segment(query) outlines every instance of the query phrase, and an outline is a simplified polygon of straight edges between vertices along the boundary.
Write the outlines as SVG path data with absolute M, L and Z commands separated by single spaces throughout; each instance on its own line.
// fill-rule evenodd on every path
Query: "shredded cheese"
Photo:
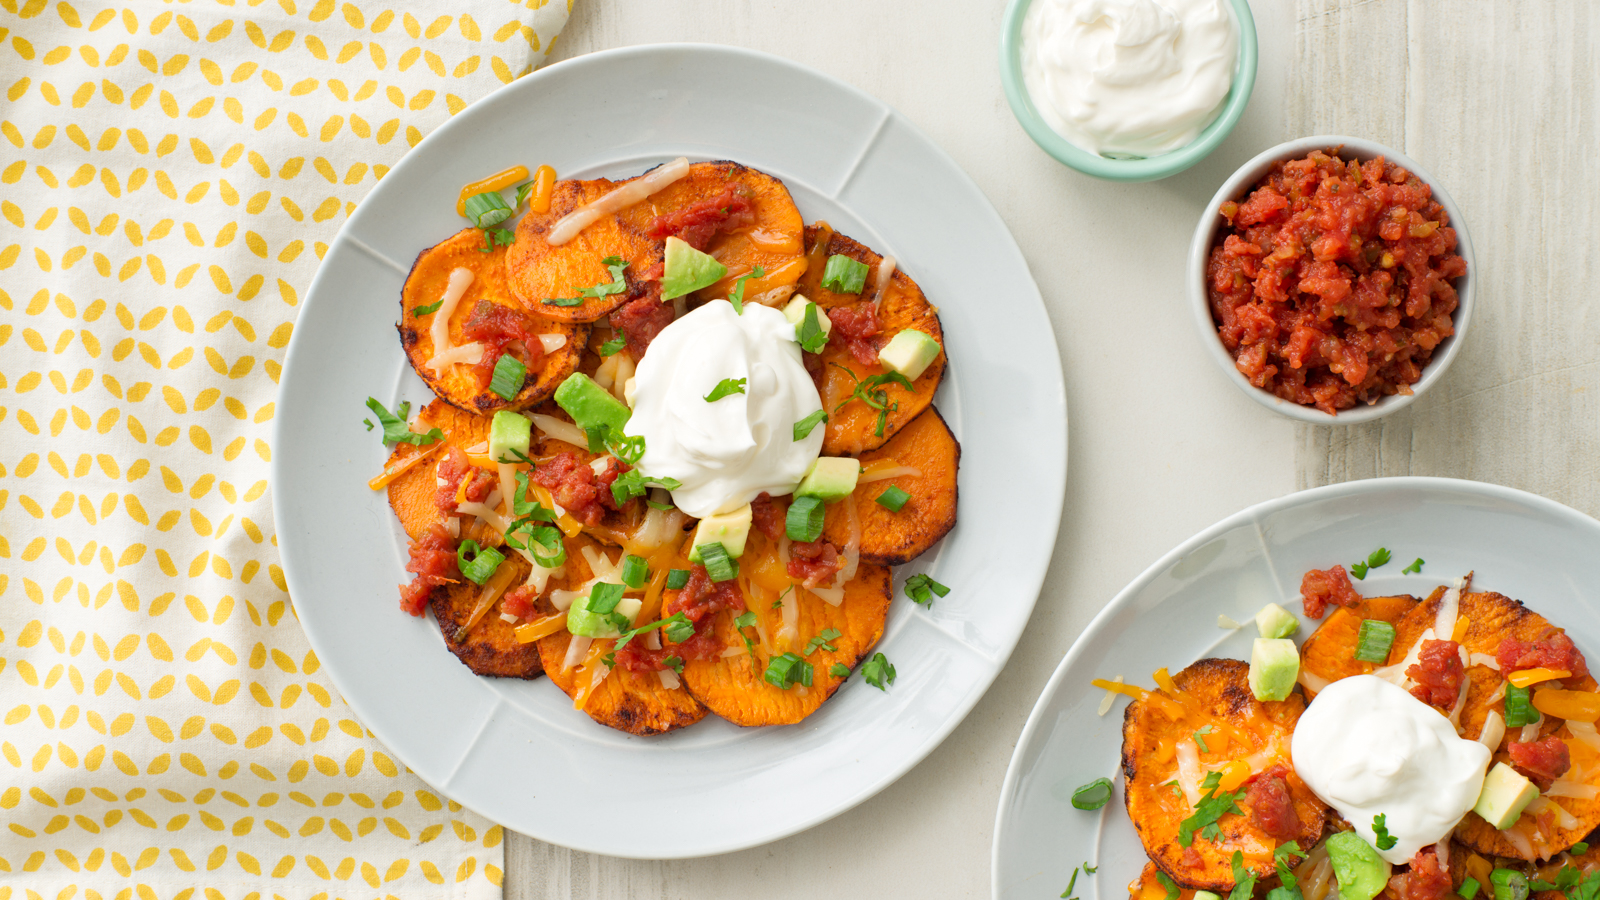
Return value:
M 1586 745 L 1597 752 L 1600 752 L 1600 732 L 1598 732 L 1594 723 L 1568 720 L 1566 724 L 1569 731 L 1573 738 Z
M 553 334 L 542 334 L 538 335 L 539 341 L 543 350 L 546 354 L 553 353 L 566 345 L 568 341 L 567 335 L 559 333 Z
M 475 342 L 457 347 L 453 346 L 449 333 L 449 322 L 455 310 L 474 278 L 470 269 L 456 268 L 449 275 L 446 290 L 440 301 L 441 306 L 434 312 L 430 327 L 433 354 L 426 366 L 436 374 L 440 374 L 447 365 L 460 362 L 475 364 L 481 360 L 483 345 Z
M 370 489 L 374 491 L 382 489 L 408 471 L 446 446 L 446 442 L 439 441 L 429 448 L 413 454 L 391 467 L 386 469 L 379 475 L 370 480 L 368 484 Z
M 876 273 L 873 303 L 877 304 L 881 302 L 890 284 L 897 265 L 895 257 L 891 256 L 884 256 L 881 260 Z
M 871 463 L 864 467 L 857 480 L 857 484 L 869 483 L 896 477 L 921 477 L 923 473 L 920 469 L 911 466 L 901 465 L 890 460 Z M 890 464 L 880 466 L 879 462 L 887 462 Z
M 551 438 L 569 443 L 579 447 L 587 447 L 588 442 L 587 435 L 573 423 L 545 414 L 534 413 L 527 415 L 536 427 L 542 432 Z
M 686 158 L 681 157 L 652 170 L 641 177 L 628 181 L 594 201 L 583 206 L 556 222 L 546 235 L 546 241 L 551 247 L 560 246 L 568 242 L 586 227 L 606 215 L 613 214 L 642 201 L 688 174 L 691 166 Z
M 1108 713 L 1112 706 L 1118 693 L 1108 689 L 1101 701 L 1098 708 L 1097 715 L 1104 717 Z M 1112 681 L 1118 684 L 1124 683 L 1124 675 L 1117 675 Z
M 1505 735 L 1505 727 L 1503 718 L 1498 711 L 1491 710 L 1487 715 L 1477 740 L 1489 749 L 1492 753 L 1498 749 Z

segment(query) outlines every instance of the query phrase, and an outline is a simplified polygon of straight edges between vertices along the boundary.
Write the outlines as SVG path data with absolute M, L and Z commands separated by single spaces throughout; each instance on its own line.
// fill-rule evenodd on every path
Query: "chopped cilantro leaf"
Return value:
M 745 388 L 746 379 L 724 378 L 703 399 L 707 402 L 714 402 L 730 395 L 746 393 Z
M 803 656 L 810 656 L 819 649 L 831 652 L 837 652 L 837 647 L 832 642 L 843 635 L 839 630 L 832 628 L 827 628 L 809 641 L 803 652 Z
M 896 677 L 896 672 L 894 667 L 882 652 L 878 652 L 862 666 L 863 676 L 867 683 L 882 690 L 887 691 L 887 685 L 892 685 Z
M 374 398 L 370 397 L 365 405 L 374 412 L 383 428 L 383 440 L 385 444 L 410 443 L 420 446 L 431 444 L 443 439 L 444 435 L 440 429 L 434 428 L 423 434 L 418 434 L 410 430 L 405 420 L 410 408 L 410 402 L 400 403 L 393 414 Z

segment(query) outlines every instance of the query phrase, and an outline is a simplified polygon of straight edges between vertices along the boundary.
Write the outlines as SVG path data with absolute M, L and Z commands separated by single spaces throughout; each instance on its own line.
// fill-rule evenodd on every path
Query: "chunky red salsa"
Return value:
M 1466 273 L 1466 262 L 1456 253 L 1457 235 L 1429 186 L 1404 169 L 1379 158 L 1363 163 L 1340 160 L 1336 150 L 1277 164 L 1243 201 L 1223 203 L 1220 210 L 1224 220 L 1207 266 L 1208 301 L 1222 341 L 1250 383 L 1284 399 L 1331 413 L 1411 390 L 1439 344 L 1454 333 L 1452 314 L 1459 303 L 1453 281 Z

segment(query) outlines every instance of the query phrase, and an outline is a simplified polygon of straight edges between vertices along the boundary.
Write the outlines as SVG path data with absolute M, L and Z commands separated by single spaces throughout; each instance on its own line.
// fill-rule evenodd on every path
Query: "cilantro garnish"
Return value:
M 850 671 L 849 667 L 839 663 L 835 663 L 830 669 L 830 673 L 833 677 L 840 678 L 848 678 Z
M 1079 872 L 1079 867 L 1075 867 L 1069 880 L 1069 883 L 1065 890 L 1060 894 L 1060 898 L 1070 898 L 1074 891 L 1075 885 Z
M 442 305 L 444 301 L 442 299 L 431 304 L 416 307 L 413 311 L 413 316 L 418 318 L 436 312 Z
M 898 404 L 888 403 L 887 392 L 882 386 L 891 383 L 899 384 L 909 391 L 916 392 L 912 382 L 899 372 L 887 372 L 861 379 L 850 369 L 837 363 L 830 363 L 848 373 L 856 383 L 852 394 L 835 407 L 836 412 L 852 401 L 859 400 L 878 411 L 878 421 L 875 435 L 880 437 L 884 434 L 888 412 L 898 409 Z
M 867 683 L 882 690 L 887 691 L 887 685 L 892 685 L 896 677 L 895 669 L 882 652 L 878 652 L 862 666 L 862 674 Z
M 478 248 L 479 252 L 490 253 L 497 247 L 510 246 L 514 241 L 514 231 L 504 228 L 487 228 L 482 230 L 485 236 L 485 243 L 483 247 Z
M 1156 876 L 1159 884 L 1165 889 L 1166 893 L 1164 900 L 1176 900 L 1180 895 L 1180 889 L 1174 880 L 1163 871 L 1157 869 Z
M 1390 550 L 1380 547 L 1372 552 L 1364 562 L 1358 562 L 1352 565 L 1351 572 L 1358 580 L 1363 580 L 1370 569 L 1381 567 L 1389 562 L 1391 558 Z
M 1412 563 L 1402 570 L 1402 574 L 1420 574 L 1423 566 L 1426 562 L 1422 558 L 1418 557 Z
M 825 348 L 829 338 L 829 333 L 822 328 L 821 321 L 821 313 L 819 307 L 814 303 L 807 303 L 802 321 L 797 327 L 796 341 L 801 344 L 803 351 L 811 353 L 819 353 Z
M 362 419 L 367 431 L 371 431 L 375 427 L 373 422 L 369 419 Z
M 614 355 L 624 349 L 626 342 L 626 337 L 620 334 L 618 336 L 603 343 L 600 348 L 600 356 L 607 357 Z
M 1196 730 L 1193 734 L 1193 738 L 1201 753 L 1209 753 L 1210 751 L 1203 737 L 1213 731 L 1213 726 L 1208 724 Z
M 718 382 L 716 386 L 703 399 L 707 402 L 714 402 L 728 396 L 736 394 L 745 394 L 746 379 L 742 378 L 737 379 L 725 378 Z
M 737 279 L 733 288 L 730 292 L 728 298 L 736 313 L 742 315 L 743 297 L 746 282 L 753 277 L 762 277 L 766 274 L 764 268 L 758 265 L 749 273 Z
M 1386 814 L 1378 814 L 1374 816 L 1372 827 L 1375 835 L 1375 846 L 1380 850 L 1387 850 L 1393 848 L 1399 840 L 1390 834 L 1386 827 Z
M 621 649 L 636 636 L 660 628 L 671 643 L 682 643 L 694 635 L 694 624 L 680 611 L 667 618 L 628 630 L 623 631 L 611 654 L 607 658 L 607 665 L 612 665 L 611 661 L 616 651 Z
M 809 656 L 820 649 L 836 653 L 837 647 L 832 642 L 843 635 L 838 629 L 829 628 L 824 630 L 809 641 L 803 652 L 803 656 Z
M 595 285 L 591 287 L 576 289 L 577 296 L 564 298 L 546 298 L 540 302 L 545 305 L 566 307 L 582 305 L 585 298 L 599 298 L 620 293 L 626 289 L 626 280 L 623 273 L 627 265 L 626 260 L 615 256 L 607 256 L 602 261 L 612 276 L 612 281 Z
M 1229 895 L 1228 900 L 1249 900 L 1253 895 L 1256 879 L 1255 874 L 1244 867 L 1241 851 L 1234 851 L 1231 861 L 1231 866 L 1235 882 L 1235 887 Z
M 376 415 L 383 428 L 383 440 L 384 444 L 409 443 L 420 446 L 431 444 L 443 439 L 444 435 L 440 429 L 434 428 L 423 434 L 412 432 L 405 421 L 410 409 L 410 402 L 403 402 L 397 406 L 395 412 L 391 413 L 375 398 L 369 397 L 366 404 Z
M 817 425 L 827 420 L 827 415 L 825 411 L 820 409 L 793 424 L 793 440 L 797 442 L 806 438 Z
M 1301 849 L 1296 841 L 1289 841 L 1274 848 L 1273 859 L 1283 888 L 1297 889 L 1297 881 L 1292 869 L 1291 862 L 1295 859 L 1303 859 L 1308 855 Z
M 647 476 L 636 468 L 620 474 L 611 486 L 612 495 L 617 505 L 621 506 L 633 498 L 643 496 L 651 485 L 663 487 L 669 490 L 674 490 L 681 486 L 681 482 L 673 478 Z
M 1214 841 L 1222 836 L 1217 822 L 1223 815 L 1242 812 L 1237 804 L 1245 795 L 1244 789 L 1234 793 L 1216 794 L 1221 776 L 1219 772 L 1210 772 L 1206 777 L 1201 786 L 1205 791 L 1193 814 L 1179 824 L 1179 842 L 1184 848 L 1192 845 L 1197 830 L 1205 839 Z
M 744 641 L 748 652 L 752 659 L 756 658 L 756 653 L 754 644 L 750 637 L 745 633 L 745 629 L 756 627 L 756 615 L 751 611 L 747 611 L 734 619 L 734 624 L 739 635 Z

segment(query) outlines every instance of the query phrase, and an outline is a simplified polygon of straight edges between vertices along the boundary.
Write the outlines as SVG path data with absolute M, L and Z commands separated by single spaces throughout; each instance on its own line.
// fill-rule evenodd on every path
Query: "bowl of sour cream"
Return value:
M 1256 75 L 1258 52 L 1255 26 L 1247 0 L 1010 0 L 1003 19 L 1000 50 L 1002 82 L 1013 113 L 1032 139 L 1055 159 L 1084 173 L 1109 180 L 1134 182 L 1161 179 L 1185 170 L 1206 156 L 1229 134 L 1248 103 Z

